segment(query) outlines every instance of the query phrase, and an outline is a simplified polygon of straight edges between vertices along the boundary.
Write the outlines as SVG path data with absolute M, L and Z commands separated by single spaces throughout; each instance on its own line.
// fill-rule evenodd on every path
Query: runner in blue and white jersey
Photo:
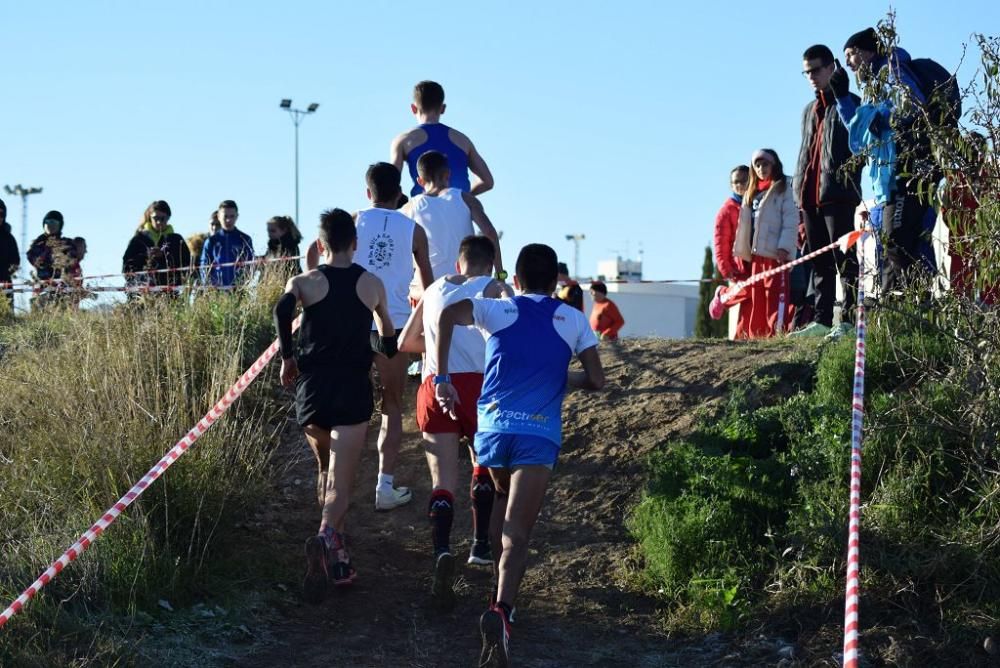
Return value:
M 503 548 L 497 562 L 495 601 L 479 620 L 483 643 L 480 665 L 508 666 L 507 655 L 511 613 L 526 564 L 528 541 L 561 446 L 561 406 L 567 387 L 600 389 L 605 382 L 595 336 L 582 312 L 550 297 L 557 283 L 557 256 L 549 246 L 532 243 L 521 250 L 516 263 L 515 287 L 522 293 L 512 299 L 466 299 L 450 305 L 440 313 L 437 344 L 438 369 L 433 381 L 442 407 L 454 413 L 458 393 L 450 382 L 448 356 L 455 325 L 477 325 L 487 340 L 485 376 L 477 411 L 478 428 L 474 444 L 479 465 L 489 467 L 497 493 L 491 525 L 491 544 Z M 573 355 L 579 356 L 583 371 L 567 371 Z

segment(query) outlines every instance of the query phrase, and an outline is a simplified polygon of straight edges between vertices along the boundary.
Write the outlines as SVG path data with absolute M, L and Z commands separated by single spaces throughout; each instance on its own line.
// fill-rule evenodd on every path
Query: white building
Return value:
M 622 337 L 688 338 L 693 336 L 699 296 L 697 285 L 688 285 L 642 281 L 642 261 L 624 260 L 619 257 L 613 260 L 599 261 L 597 276 L 607 284 L 609 298 L 616 304 L 625 320 L 625 324 L 620 333 Z M 584 313 L 589 316 L 592 305 L 588 283 L 580 281 L 584 292 Z

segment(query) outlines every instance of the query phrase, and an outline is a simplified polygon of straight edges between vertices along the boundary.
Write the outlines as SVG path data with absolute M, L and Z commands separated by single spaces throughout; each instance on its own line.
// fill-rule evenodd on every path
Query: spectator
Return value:
M 189 277 L 192 255 L 189 246 L 181 235 L 175 232 L 169 222 L 172 214 L 169 204 L 161 199 L 151 203 L 144 212 L 140 224 L 128 245 L 123 256 L 122 272 L 126 274 L 137 272 L 154 272 L 126 278 L 130 286 L 171 286 L 184 284 Z
M 7 211 L 6 204 L 0 199 L 0 284 L 10 283 L 16 274 L 20 264 L 19 248 L 11 231 L 11 226 L 6 221 Z M 13 309 L 13 292 L 6 292 L 6 298 Z
M 615 303 L 607 297 L 607 286 L 602 281 L 593 281 L 590 286 L 590 293 L 594 303 L 592 309 L 589 320 L 592 330 L 598 335 L 601 340 L 617 340 L 619 332 L 624 325 L 625 321 Z
M 750 177 L 741 209 L 734 250 L 734 254 L 751 263 L 751 274 L 757 274 L 787 263 L 795 253 L 799 213 L 780 159 L 774 149 L 759 149 L 752 156 Z M 750 285 L 750 338 L 772 337 L 780 330 L 779 321 L 789 323 L 789 278 L 786 271 Z M 786 312 L 779 313 L 780 304 L 785 304 Z
M 967 139 L 970 150 L 968 165 L 946 171 L 943 187 L 939 190 L 942 202 L 942 214 L 950 232 L 950 286 L 953 291 L 966 298 L 975 298 L 978 289 L 978 302 L 990 306 L 995 305 L 1000 294 L 1000 288 L 996 284 L 976 285 L 982 282 L 978 275 L 991 262 L 992 257 L 974 253 L 968 246 L 976 226 L 976 212 L 979 207 L 978 193 L 990 177 L 988 163 L 990 153 L 989 144 L 985 136 L 977 132 L 970 132 Z
M 219 210 L 213 210 L 210 216 L 209 229 L 208 237 L 215 234 L 221 229 L 221 224 L 219 221 Z
M 803 53 L 803 73 L 816 96 L 805 107 L 802 119 L 802 139 L 793 191 L 803 215 L 805 238 L 805 250 L 814 250 L 828 245 L 854 229 L 854 211 L 861 200 L 860 167 L 847 168 L 852 156 L 847 127 L 835 108 L 835 95 L 829 83 L 838 66 L 832 52 L 826 45 L 813 45 Z M 812 321 L 792 335 L 799 336 L 840 336 L 852 330 L 857 292 L 858 263 L 856 253 L 852 251 L 845 253 L 838 249 L 812 259 L 812 281 L 815 301 Z M 836 279 L 839 272 L 844 297 L 841 306 L 841 320 L 836 330 L 832 329 L 836 294 Z M 847 92 L 852 103 L 858 105 L 860 98 Z
M 245 266 L 235 266 L 231 263 L 246 262 L 254 260 L 254 252 L 251 237 L 236 228 L 236 223 L 238 216 L 238 207 L 233 200 L 225 200 L 219 204 L 217 212 L 221 228 L 206 240 L 202 250 L 201 261 L 204 284 L 222 287 L 231 287 L 241 279 L 246 272 Z
M 187 242 L 193 262 L 197 258 L 201 257 L 205 241 L 210 235 L 203 232 L 199 232 L 191 235 L 187 238 Z
M 902 114 L 893 102 L 895 90 L 903 86 L 919 105 L 926 104 L 926 98 L 910 66 L 911 58 L 904 49 L 893 47 L 886 50 L 873 27 L 851 36 L 844 45 L 845 61 L 860 83 L 886 82 L 886 88 L 870 87 L 863 104 L 859 105 L 849 93 L 849 79 L 843 68 L 836 67 L 829 83 L 836 97 L 838 112 L 849 132 L 851 150 L 856 154 L 868 153 L 871 184 L 880 210 L 872 215 L 873 221 L 886 220 L 885 265 L 880 278 L 883 295 L 900 287 L 903 276 L 920 257 L 921 236 L 930 205 L 922 201 L 909 181 L 909 175 L 918 174 L 931 162 L 929 138 L 913 131 L 914 116 Z
M 72 241 L 62 236 L 64 218 L 60 211 L 48 211 L 43 220 L 43 234 L 34 239 L 28 249 L 27 258 L 34 269 L 34 277 L 36 281 L 34 305 L 42 307 L 51 302 L 58 290 L 53 283 L 62 279 L 76 260 L 76 248 Z
M 749 265 L 741 258 L 734 255 L 733 250 L 739 219 L 740 208 L 748 184 L 750 168 L 745 165 L 740 165 L 730 171 L 730 179 L 731 193 L 718 212 L 715 220 L 713 240 L 715 264 L 720 274 L 731 284 L 750 277 Z M 728 298 L 724 305 L 727 309 L 740 303 L 734 339 L 748 339 L 750 335 L 749 322 L 751 307 L 749 302 L 750 290 L 746 288 Z M 717 295 L 726 287 L 720 286 L 716 290 Z
M 268 237 L 267 251 L 265 255 L 266 259 L 274 259 L 296 257 L 300 255 L 300 243 L 303 237 L 291 217 L 285 216 L 275 216 L 268 220 L 266 226 Z M 300 260 L 295 260 L 277 264 L 283 269 L 287 269 L 289 275 L 296 275 L 302 273 Z
M 397 136 L 391 144 L 391 161 L 400 171 L 406 162 L 413 182 L 411 197 L 421 194 L 423 189 L 418 180 L 418 159 L 425 151 L 436 150 L 447 156 L 450 169 L 449 186 L 474 195 L 480 195 L 493 188 L 494 183 L 492 174 L 470 139 L 462 133 L 441 123 L 440 118 L 446 110 L 444 89 L 441 85 L 432 81 L 421 81 L 414 87 L 413 102 L 410 106 L 411 111 L 421 124 Z M 475 182 L 470 182 L 469 171 L 477 178 Z M 405 203 L 400 201 L 397 207 Z
M 571 278 L 568 273 L 568 267 L 564 262 L 558 262 L 557 291 L 554 297 L 573 307 L 582 312 L 584 309 L 583 292 L 578 282 Z

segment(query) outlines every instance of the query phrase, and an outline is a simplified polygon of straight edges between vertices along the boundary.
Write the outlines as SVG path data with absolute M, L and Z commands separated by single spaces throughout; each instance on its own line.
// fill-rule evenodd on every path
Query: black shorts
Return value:
M 377 354 L 384 354 L 382 347 L 381 338 L 377 330 L 372 330 L 370 336 L 370 342 L 372 350 Z M 397 329 L 393 337 L 390 337 L 395 340 L 398 349 L 399 335 L 400 337 L 401 330 Z
M 368 370 L 345 372 L 332 368 L 320 368 L 300 373 L 296 380 L 296 403 L 297 422 L 302 427 L 313 425 L 325 429 L 368 422 L 371 418 L 374 411 L 372 387 Z

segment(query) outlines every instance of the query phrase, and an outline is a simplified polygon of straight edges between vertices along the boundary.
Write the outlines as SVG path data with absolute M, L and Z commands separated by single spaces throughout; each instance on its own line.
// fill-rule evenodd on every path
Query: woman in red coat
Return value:
M 749 166 L 741 165 L 731 170 L 730 185 L 732 192 L 720 209 L 716 216 L 713 237 L 714 255 L 716 266 L 720 274 L 731 284 L 749 277 L 749 263 L 734 255 L 733 250 L 739 218 L 740 209 L 749 178 Z M 726 309 L 740 303 L 734 339 L 747 339 L 751 336 L 749 326 L 751 310 L 749 290 L 745 289 L 729 298 L 725 304 Z

